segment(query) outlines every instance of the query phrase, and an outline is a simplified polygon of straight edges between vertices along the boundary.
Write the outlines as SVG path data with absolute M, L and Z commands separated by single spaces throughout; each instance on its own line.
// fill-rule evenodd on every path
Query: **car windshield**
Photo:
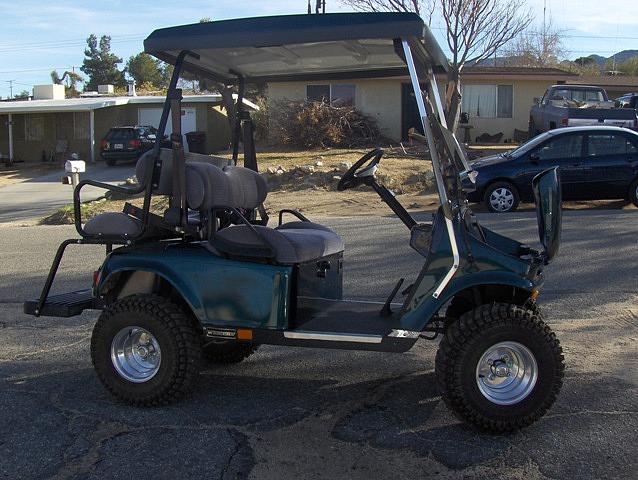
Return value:
M 519 147 L 504 154 L 504 156 L 511 157 L 515 158 L 523 155 L 538 145 L 546 140 L 550 135 L 549 133 L 545 133 L 535 137 L 523 144 L 519 146 Z

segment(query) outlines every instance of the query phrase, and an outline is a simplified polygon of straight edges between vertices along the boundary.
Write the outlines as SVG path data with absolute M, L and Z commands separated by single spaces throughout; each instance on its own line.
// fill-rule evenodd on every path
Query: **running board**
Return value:
M 314 340 L 325 341 L 345 342 L 366 343 L 381 343 L 383 338 L 381 335 L 359 334 L 351 334 L 328 332 L 295 331 L 294 331 L 284 331 L 284 337 L 290 339 Z
M 259 344 L 265 344 L 289 346 L 316 348 L 377 351 L 388 352 L 406 352 L 416 343 L 418 336 L 412 335 L 408 336 L 396 335 L 395 331 L 390 332 L 386 335 L 380 335 L 357 333 L 325 332 L 302 330 L 292 330 L 282 331 L 263 329 L 254 329 L 252 342 Z

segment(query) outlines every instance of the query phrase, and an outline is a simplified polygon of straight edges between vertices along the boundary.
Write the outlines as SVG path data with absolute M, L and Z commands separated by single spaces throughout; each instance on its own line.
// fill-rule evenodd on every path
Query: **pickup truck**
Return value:
M 586 126 L 607 125 L 638 129 L 638 117 L 635 110 L 618 108 L 614 108 L 614 102 L 610 101 L 605 90 L 599 87 L 575 85 L 556 85 L 549 87 L 541 99 L 535 102 L 530 111 L 529 128 L 530 139 L 542 132 L 561 127 L 574 126 Z

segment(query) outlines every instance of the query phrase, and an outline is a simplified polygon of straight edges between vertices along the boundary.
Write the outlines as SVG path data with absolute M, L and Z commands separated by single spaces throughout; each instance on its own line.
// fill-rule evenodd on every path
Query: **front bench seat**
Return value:
M 83 228 L 85 233 L 95 236 L 135 238 L 141 234 L 142 224 L 139 219 L 122 212 L 108 212 L 96 216 L 86 222 Z M 209 207 L 215 199 L 204 199 L 204 189 L 191 189 L 191 196 L 188 196 L 188 184 L 199 183 L 209 176 L 202 173 L 202 165 L 213 165 L 221 168 L 228 162 L 224 158 L 187 152 L 185 156 L 186 162 L 185 166 L 187 190 L 187 204 L 192 210 L 197 210 L 203 205 Z M 152 192 L 157 195 L 170 195 L 172 188 L 172 162 L 173 154 L 171 149 L 161 148 L 160 153 L 162 168 L 157 187 Z M 139 183 L 144 184 L 153 167 L 153 150 L 142 155 L 136 165 L 136 176 Z M 189 214 L 189 223 L 195 224 L 199 223 L 199 214 Z M 209 189 L 205 193 L 212 194 L 213 190 Z M 193 191 L 197 196 L 192 196 Z
M 274 229 L 258 225 L 234 225 L 220 230 L 214 234 L 214 247 L 226 254 L 251 258 L 269 258 L 274 253 L 273 260 L 281 264 L 292 264 L 309 262 L 330 255 L 343 252 L 345 244 L 339 235 L 327 227 L 313 222 L 293 221 L 282 225 Z M 245 167 L 225 166 L 223 171 L 230 188 L 220 185 L 213 185 L 217 190 L 230 192 L 227 205 L 240 209 L 252 210 L 263 204 L 267 196 L 268 190 L 266 180 L 258 173 Z M 274 252 L 269 251 L 264 244 L 265 239 Z M 217 176 L 216 181 L 220 180 Z

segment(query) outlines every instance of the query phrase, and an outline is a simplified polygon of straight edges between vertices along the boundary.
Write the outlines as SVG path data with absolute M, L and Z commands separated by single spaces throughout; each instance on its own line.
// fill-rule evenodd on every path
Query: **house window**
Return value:
M 349 84 L 321 84 L 317 85 L 307 85 L 307 101 L 312 102 L 328 102 L 329 99 L 331 105 L 336 106 L 354 106 L 356 89 L 355 85 Z
M 89 114 L 85 112 L 74 112 L 73 117 L 74 139 L 78 140 L 82 140 L 89 139 Z
M 464 85 L 462 95 L 462 111 L 469 113 L 470 117 L 489 118 L 512 118 L 513 108 L 513 85 Z
M 38 115 L 27 114 L 25 117 L 25 141 L 42 141 L 44 138 L 44 118 L 42 115 Z

